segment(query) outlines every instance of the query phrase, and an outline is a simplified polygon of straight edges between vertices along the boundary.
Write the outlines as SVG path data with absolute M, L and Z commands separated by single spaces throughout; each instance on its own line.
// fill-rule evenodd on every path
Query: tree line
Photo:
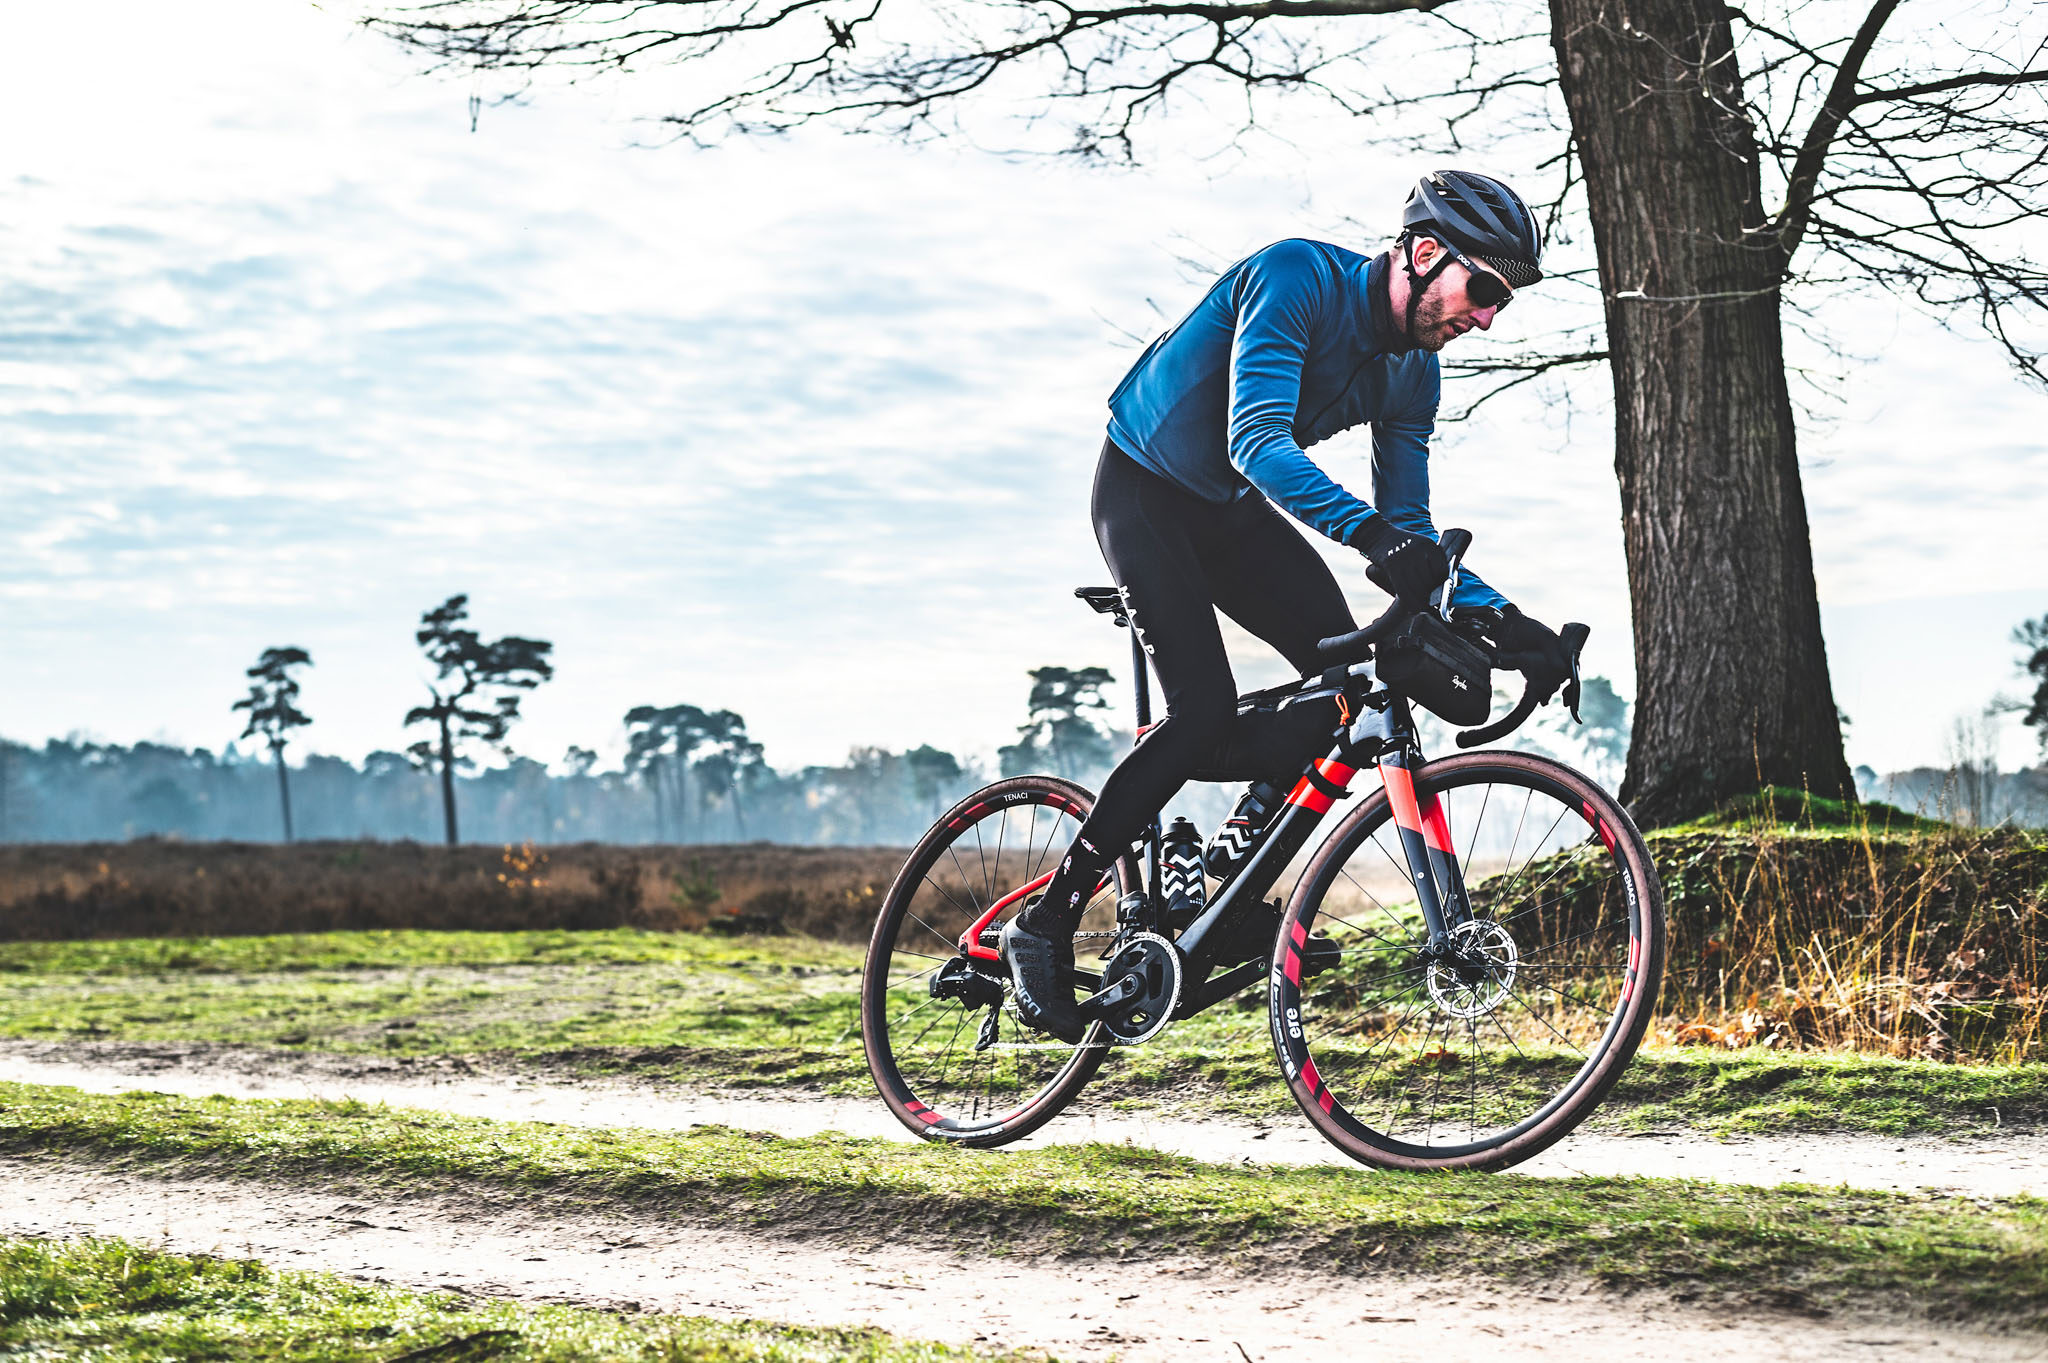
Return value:
M 761 763 L 746 779 L 741 807 L 709 772 L 692 767 L 687 808 L 658 808 L 645 773 L 596 769 L 595 754 L 580 748 L 552 766 L 524 755 L 456 772 L 452 782 L 462 837 L 471 842 L 705 843 L 756 840 L 818 845 L 901 845 L 921 834 L 937 812 L 993 774 L 933 749 L 856 748 L 840 763 L 779 771 Z M 37 748 L 0 739 L 0 842 L 105 841 L 147 836 L 254 841 L 282 840 L 281 808 L 272 759 L 259 751 L 189 749 L 148 742 L 125 746 L 73 738 L 51 740 Z M 359 762 L 313 753 L 293 762 L 290 773 L 294 834 L 300 839 L 437 840 L 445 834 L 444 792 L 438 771 L 423 771 L 406 752 L 374 751 Z
M 111 840 L 154 835 L 207 839 L 378 838 L 507 841 L 670 843 L 749 841 L 855 845 L 908 844 L 951 802 L 997 776 L 1048 771 L 1095 785 L 1132 739 L 1112 721 L 1114 673 L 1104 667 L 1031 669 L 1024 722 L 990 765 L 925 744 L 904 750 L 856 745 L 842 763 L 777 770 L 738 712 L 680 704 L 633 706 L 622 717 L 626 751 L 616 770 L 600 771 L 596 750 L 572 745 L 553 766 L 512 750 L 510 737 L 523 695 L 552 677 L 551 642 L 513 636 L 488 642 L 466 627 L 467 598 L 458 594 L 423 614 L 415 639 L 435 669 L 425 702 L 408 710 L 400 725 L 427 731 L 404 750 L 378 750 L 357 763 L 314 753 L 289 766 L 289 742 L 315 721 L 300 706 L 299 674 L 315 662 L 300 646 L 268 647 L 248 670 L 249 693 L 232 704 L 261 750 L 185 748 L 149 742 L 126 746 L 70 737 L 35 747 L 0 739 L 0 842 Z M 1866 767 L 1853 773 L 1859 795 L 1974 824 L 2048 821 L 2048 767 L 2003 774 L 1996 758 L 1996 715 L 2012 711 L 2037 733 L 2048 757 L 2048 613 L 2012 631 L 2032 694 L 1996 699 L 1983 715 L 1956 721 L 1944 765 L 1882 775 Z M 1603 677 L 1587 678 L 1580 727 L 1551 707 L 1515 739 L 1517 746 L 1549 752 L 1611 785 L 1628 769 L 1632 708 Z M 1200 821 L 1220 817 L 1234 790 L 1192 787 L 1179 809 Z M 1451 751 L 1448 731 L 1422 717 L 1430 751 Z M 490 766 L 477 760 L 487 749 L 501 760 Z

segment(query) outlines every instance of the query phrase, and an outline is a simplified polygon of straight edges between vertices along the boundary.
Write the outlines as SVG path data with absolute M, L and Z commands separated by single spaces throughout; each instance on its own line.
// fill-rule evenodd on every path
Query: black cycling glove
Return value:
M 1504 608 L 1500 625 L 1493 631 L 1497 644 L 1496 659 L 1499 665 L 1522 672 L 1546 700 L 1571 677 L 1572 655 L 1555 632 L 1510 604 Z
M 1368 516 L 1353 532 L 1348 543 L 1368 558 L 1374 568 L 1367 573 L 1377 584 L 1411 606 L 1421 607 L 1449 575 L 1448 559 L 1439 545 L 1428 537 L 1399 529 L 1380 513 Z

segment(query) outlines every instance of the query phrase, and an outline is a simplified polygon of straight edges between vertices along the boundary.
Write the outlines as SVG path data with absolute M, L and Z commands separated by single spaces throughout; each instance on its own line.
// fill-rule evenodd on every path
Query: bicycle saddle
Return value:
M 1122 616 L 1124 609 L 1119 589 L 1112 587 L 1082 587 L 1074 589 L 1074 595 L 1088 604 L 1091 608 L 1099 613 Z

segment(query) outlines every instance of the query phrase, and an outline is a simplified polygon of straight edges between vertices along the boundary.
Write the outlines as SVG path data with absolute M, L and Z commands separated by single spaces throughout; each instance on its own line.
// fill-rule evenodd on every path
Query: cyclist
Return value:
M 1487 329 L 1516 289 L 1540 281 L 1541 233 L 1523 200 L 1500 180 L 1451 169 L 1424 176 L 1409 195 L 1394 246 L 1372 258 L 1326 243 L 1295 239 L 1272 244 L 1225 270 L 1189 314 L 1147 348 L 1110 397 L 1111 418 L 1093 488 L 1092 513 L 1099 544 L 1166 699 L 1166 714 L 1116 766 L 1044 893 L 1002 931 L 1001 945 L 1024 1021 L 1072 1043 L 1085 1029 L 1073 993 L 1073 935 L 1102 875 L 1187 779 L 1291 779 L 1307 751 L 1335 727 L 1334 703 L 1237 716 L 1236 688 L 1215 615 L 1219 609 L 1305 673 L 1314 670 L 1316 641 L 1357 628 L 1337 582 L 1324 561 L 1281 512 L 1364 554 L 1393 595 L 1421 604 L 1444 583 L 1449 569 L 1429 516 L 1427 456 L 1441 386 L 1436 351 L 1471 328 Z M 1496 608 L 1500 661 L 1553 690 L 1570 676 L 1570 655 L 1556 634 L 1466 572 L 1454 604 Z M 1303 449 L 1365 422 L 1373 427 L 1372 504 L 1339 486 Z

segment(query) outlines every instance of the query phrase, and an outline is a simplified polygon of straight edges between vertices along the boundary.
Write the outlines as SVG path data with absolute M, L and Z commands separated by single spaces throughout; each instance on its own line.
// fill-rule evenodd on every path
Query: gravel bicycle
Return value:
M 1341 722 L 1269 812 L 1249 792 L 1205 850 L 1155 821 L 1098 885 L 1076 946 L 1101 944 L 1096 967 L 1076 970 L 1087 1032 L 1071 1045 L 1022 1024 L 996 944 L 1002 924 L 1043 888 L 1093 802 L 1089 791 L 1057 776 L 1015 776 L 980 789 L 947 811 L 916 845 L 883 902 L 864 966 L 860 1015 L 867 1062 L 883 1099 L 907 1128 L 930 1140 L 995 1147 L 1034 1132 L 1067 1105 L 1120 1046 L 1135 1046 L 1263 981 L 1271 1040 L 1290 1092 L 1306 1118 L 1342 1152 L 1368 1165 L 1409 1170 L 1503 1168 L 1538 1153 L 1571 1131 L 1606 1096 L 1635 1052 L 1653 1014 L 1666 953 L 1662 888 L 1641 835 L 1621 805 L 1580 772 L 1547 757 L 1498 749 L 1425 760 L 1411 710 L 1426 681 L 1391 681 L 1395 645 L 1438 640 L 1431 707 L 1454 717 L 1475 713 L 1452 687 L 1483 688 L 1476 715 L 1489 714 L 1491 652 L 1486 611 L 1414 610 L 1398 601 L 1368 627 L 1321 643 L 1322 674 L 1239 698 L 1240 711 L 1333 700 Z M 1267 897 L 1366 768 L 1381 780 L 1308 856 L 1284 905 Z M 1533 682 L 1503 719 L 1458 734 L 1464 749 L 1496 741 L 1522 725 L 1543 700 Z M 1574 661 L 1562 698 L 1577 717 L 1578 657 L 1590 630 L 1574 623 L 1560 632 Z M 1454 529 L 1441 537 L 1452 571 L 1441 600 L 1450 603 L 1470 534 Z M 1139 731 L 1150 722 L 1146 659 L 1132 638 Z M 1075 594 L 1128 628 L 1115 588 L 1085 588 Z

